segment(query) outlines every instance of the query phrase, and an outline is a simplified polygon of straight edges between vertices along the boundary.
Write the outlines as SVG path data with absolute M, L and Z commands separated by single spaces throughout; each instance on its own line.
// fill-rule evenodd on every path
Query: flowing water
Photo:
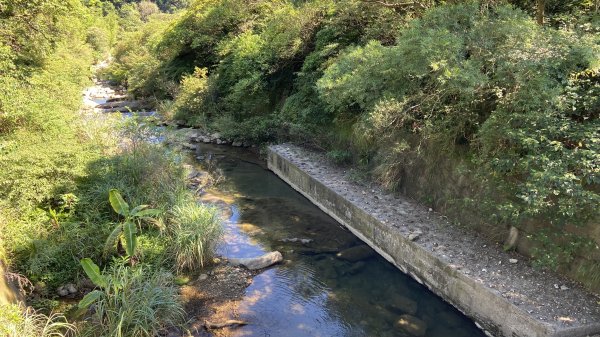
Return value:
M 223 146 L 201 144 L 196 153 L 200 170 L 209 166 L 221 172 L 224 178 L 215 191 L 208 192 L 205 198 L 228 210 L 229 219 L 226 224 L 226 234 L 218 254 L 228 257 L 254 257 L 273 250 L 282 252 L 285 262 L 259 273 L 248 288 L 239 310 L 240 318 L 252 323 L 235 330 L 234 336 L 349 336 L 411 336 L 393 324 L 407 311 L 426 324 L 426 336 L 463 337 L 485 336 L 469 319 L 376 254 L 369 258 L 355 262 L 349 262 L 338 258 L 335 253 L 363 243 L 357 238 L 264 167 L 263 163 L 244 150 Z M 211 197 L 218 194 L 222 197 Z

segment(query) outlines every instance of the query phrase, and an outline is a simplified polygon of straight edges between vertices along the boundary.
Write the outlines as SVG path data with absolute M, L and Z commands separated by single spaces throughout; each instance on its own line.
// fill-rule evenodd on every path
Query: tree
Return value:
M 140 14 L 141 19 L 146 22 L 147 22 L 150 16 L 159 12 L 160 12 L 160 10 L 158 6 L 153 2 L 147 1 L 143 1 L 138 4 L 138 10 Z
M 545 4 L 545 0 L 536 0 L 536 20 L 539 25 L 543 25 L 544 24 Z

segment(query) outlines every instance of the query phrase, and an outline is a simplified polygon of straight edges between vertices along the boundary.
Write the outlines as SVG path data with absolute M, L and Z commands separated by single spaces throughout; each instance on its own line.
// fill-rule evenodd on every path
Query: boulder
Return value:
M 56 289 L 58 290 L 56 290 L 59 297 L 65 297 L 69 295 L 70 294 L 68 290 L 63 286 L 60 287 Z
M 194 144 L 188 143 L 184 143 L 182 144 L 183 148 L 191 150 L 194 150 L 198 147 Z
M 375 255 L 375 251 L 366 245 L 359 245 L 344 250 L 336 254 L 337 258 L 351 262 L 356 262 L 367 259 Z
M 265 268 L 280 262 L 283 260 L 282 254 L 277 251 L 273 251 L 275 252 L 270 252 L 258 257 L 250 258 L 233 258 L 229 259 L 229 262 L 234 265 L 240 265 L 245 267 L 250 270 L 256 270 Z
M 71 283 L 69 283 L 64 286 L 67 291 L 71 294 L 76 294 L 78 291 L 75 285 Z
M 427 330 L 427 326 L 425 322 L 413 316 L 409 315 L 403 315 L 394 323 L 395 327 L 413 336 L 418 336 L 416 337 L 424 336 Z

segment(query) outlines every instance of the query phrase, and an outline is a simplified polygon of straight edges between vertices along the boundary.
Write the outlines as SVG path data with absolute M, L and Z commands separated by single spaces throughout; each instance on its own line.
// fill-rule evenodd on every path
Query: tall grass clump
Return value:
M 52 314 L 49 316 L 44 315 L 31 310 L 24 310 L 16 304 L 0 304 L 0 336 L 9 337 L 60 337 L 69 335 L 75 332 L 75 326 L 67 322 L 66 318 L 59 314 Z
M 152 270 L 148 267 L 129 267 L 115 261 L 103 275 L 103 279 L 107 281 L 95 305 L 95 310 L 87 327 L 84 328 L 84 332 L 92 336 L 133 337 L 149 337 L 156 336 L 165 329 L 183 322 L 184 316 L 183 308 L 178 299 L 177 289 L 173 283 L 173 275 L 163 270 Z
M 192 270 L 203 267 L 205 263 L 211 256 L 223 230 L 217 210 L 215 208 L 199 205 L 194 201 L 191 200 L 174 207 L 173 212 L 173 218 L 171 228 L 171 255 L 175 263 L 177 271 Z
M 95 212 L 101 210 L 110 214 L 111 210 L 106 202 L 109 189 L 117 189 L 129 203 L 138 205 L 142 204 L 149 205 L 155 208 L 167 210 L 185 197 L 187 190 L 185 184 L 184 170 L 181 166 L 179 157 L 175 154 L 169 152 L 157 145 L 142 142 L 126 149 L 120 153 L 110 157 L 103 158 L 91 164 L 89 168 L 90 175 L 82 182 L 81 187 L 84 192 L 81 198 L 81 203 L 85 205 L 85 209 L 91 209 Z

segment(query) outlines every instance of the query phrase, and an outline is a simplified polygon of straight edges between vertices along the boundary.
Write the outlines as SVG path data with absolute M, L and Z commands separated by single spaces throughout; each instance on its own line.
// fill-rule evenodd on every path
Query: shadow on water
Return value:
M 477 337 L 485 335 L 466 317 L 376 254 L 371 254 L 363 259 L 343 260 L 336 256 L 337 252 L 362 244 L 356 237 L 265 168 L 257 158 L 242 149 L 211 145 L 200 145 L 197 155 L 213 159 L 213 163 L 224 175 L 224 182 L 218 186 L 218 191 L 210 192 L 205 200 L 211 201 L 210 193 L 220 194 L 220 206 L 225 207 L 229 218 L 226 225 L 226 237 L 219 249 L 220 254 L 229 257 L 253 257 L 268 251 L 279 250 L 284 256 L 284 263 L 267 270 L 256 277 L 248 288 L 239 310 L 240 318 L 252 323 L 234 330 L 233 336 L 402 336 L 421 335 L 433 337 Z M 402 330 L 395 323 L 407 312 L 422 322 Z

